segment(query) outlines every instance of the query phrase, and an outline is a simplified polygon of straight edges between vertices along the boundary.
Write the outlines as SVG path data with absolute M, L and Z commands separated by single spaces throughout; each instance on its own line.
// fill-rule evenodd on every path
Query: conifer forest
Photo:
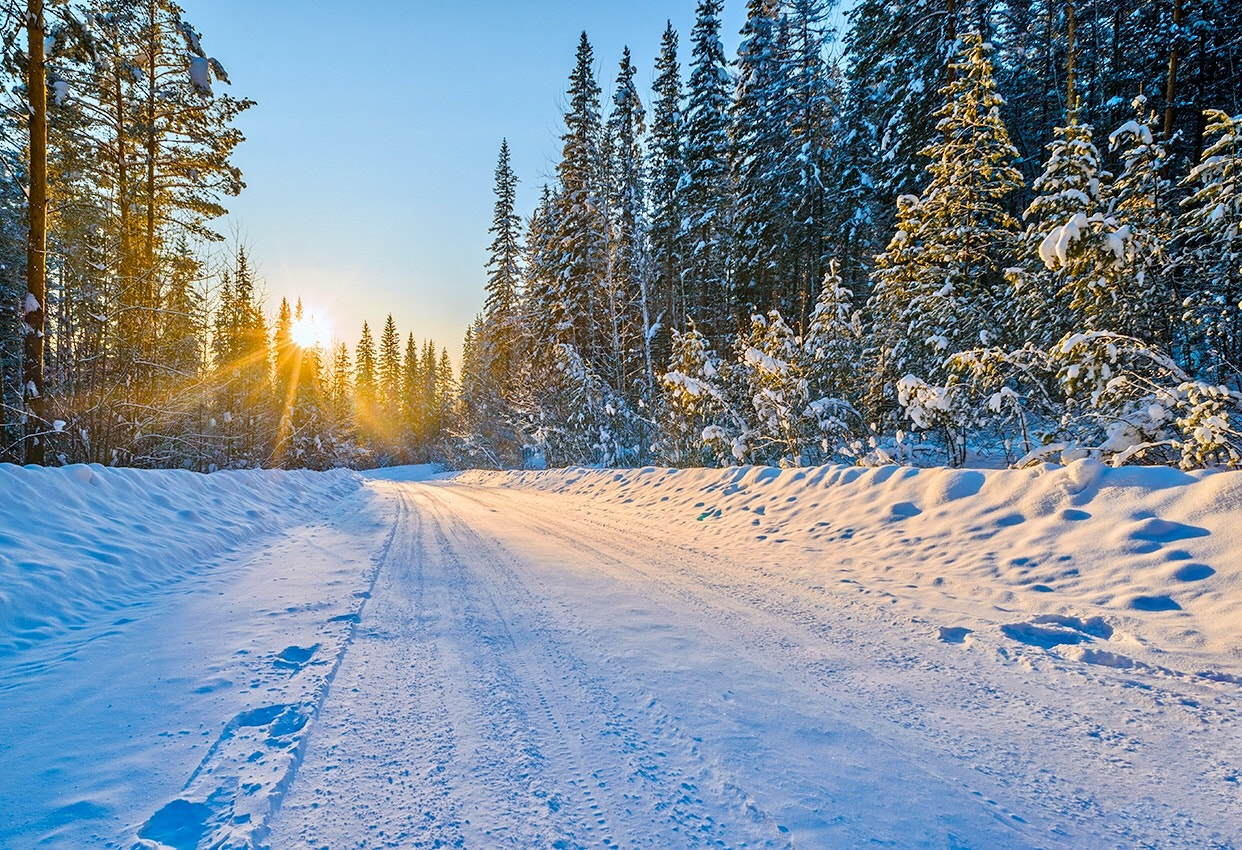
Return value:
M 0 373 L 0 462 L 193 468 L 370 466 L 431 461 L 462 467 L 888 464 L 1007 466 L 1094 456 L 1111 463 L 1242 466 L 1242 15 L 1226 0 L 862 0 L 839 8 L 830 0 L 749 0 L 736 56 L 725 53 L 721 0 L 700 0 L 688 34 L 653 21 L 656 67 L 637 69 L 629 54 L 599 58 L 583 32 L 565 87 L 560 158 L 534 209 L 518 209 L 518 175 L 496 127 L 495 203 L 480 304 L 456 369 L 448 347 L 401 330 L 391 315 L 357 330 L 357 343 L 308 339 L 300 302 L 267 311 L 249 253 L 224 239 L 219 220 L 246 183 L 233 161 L 239 115 L 252 107 L 185 10 L 170 0 L 0 0 Z

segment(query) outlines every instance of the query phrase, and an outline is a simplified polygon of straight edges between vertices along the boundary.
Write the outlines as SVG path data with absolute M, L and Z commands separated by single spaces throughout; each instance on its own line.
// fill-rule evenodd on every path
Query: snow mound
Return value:
M 17 652 L 41 640 L 90 623 L 103 613 L 119 610 L 202 569 L 205 560 L 244 541 L 305 521 L 330 502 L 338 500 L 362 487 L 361 478 L 352 472 L 256 471 L 222 472 L 206 475 L 177 470 L 134 470 L 81 465 L 59 468 L 20 467 L 0 464 L 0 657 Z
M 854 467 L 606 470 L 575 468 L 543 472 L 463 472 L 452 481 L 484 487 L 525 487 L 589 500 L 592 510 L 611 511 L 622 504 L 634 521 L 700 548 L 742 553 L 769 553 L 774 567 L 812 587 L 830 577 L 857 584 L 860 593 L 887 595 L 909 608 L 912 617 L 937 623 L 944 641 L 956 643 L 979 631 L 1008 642 L 1014 651 L 1046 653 L 1062 647 L 1086 647 L 1071 657 L 1090 663 L 1141 664 L 1167 670 L 1167 652 L 1178 652 L 1184 674 L 1217 679 L 1220 666 L 1242 664 L 1242 473 L 1143 467 L 1111 468 L 1087 459 L 1068 465 L 1019 470 L 974 470 Z M 1091 644 L 1126 645 L 1125 654 Z

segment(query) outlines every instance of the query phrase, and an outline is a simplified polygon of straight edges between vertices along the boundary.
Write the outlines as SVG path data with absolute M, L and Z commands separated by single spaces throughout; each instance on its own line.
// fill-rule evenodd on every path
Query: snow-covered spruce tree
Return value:
M 488 272 L 484 313 L 468 331 L 463 350 L 461 385 L 461 406 L 456 435 L 464 453 L 458 460 L 502 468 L 521 465 L 520 445 L 513 428 L 514 416 L 509 403 L 519 379 L 526 348 L 522 325 L 521 302 L 522 267 L 521 220 L 515 212 L 517 177 L 512 169 L 507 141 L 502 143 L 495 172 L 494 192 L 496 197 L 492 227 L 488 230 L 493 237 L 486 266 Z
M 376 448 L 375 427 L 379 409 L 379 380 L 376 348 L 368 322 L 364 320 L 359 343 L 356 345 L 354 362 L 355 366 L 353 385 L 354 391 L 353 404 L 357 429 L 360 443 L 370 453 Z
M 585 32 L 581 36 L 570 81 L 561 160 L 557 167 L 560 189 L 553 199 L 554 242 L 559 257 L 552 267 L 555 272 L 555 296 L 559 307 L 554 337 L 548 342 L 566 342 L 579 348 L 589 360 L 596 358 L 604 351 L 603 295 L 606 266 L 606 221 L 602 208 L 603 200 L 599 90 L 594 74 L 594 54 Z
M 1101 197 L 1100 178 L 1109 176 L 1098 171 L 1098 154 L 1090 140 L 1089 127 L 1078 127 L 1071 116 L 1070 126 L 1064 129 L 1068 149 L 1065 159 L 1079 159 L 1078 176 L 1092 175 L 1083 187 L 1061 184 L 1050 198 L 1038 197 L 1036 203 L 1048 201 L 1036 215 L 1028 216 L 1028 238 L 1031 244 L 1044 233 L 1035 249 L 1045 274 L 1034 274 L 1020 289 L 1025 301 L 1039 305 L 1028 310 L 1027 320 L 1045 333 L 1039 344 L 1082 330 L 1107 330 L 1126 335 L 1137 335 L 1149 322 L 1150 312 L 1161 310 L 1161 302 L 1141 268 L 1136 268 L 1140 253 L 1132 243 L 1132 228 L 1111 213 L 1109 199 Z M 1048 213 L 1060 207 L 1060 216 L 1052 219 Z
M 559 296 L 559 264 L 561 256 L 557 236 L 556 214 L 560 206 L 553 191 L 546 184 L 542 189 L 540 200 L 527 221 L 524 258 L 523 297 L 520 302 L 520 326 L 523 337 L 523 347 L 530 357 L 536 356 L 549 343 L 568 332 L 569 320 L 564 314 L 564 305 Z
M 682 195 L 686 226 L 682 236 L 685 287 L 688 317 L 717 345 L 729 336 L 738 317 L 736 305 L 727 304 L 730 237 L 728 171 L 728 112 L 732 85 L 720 37 L 722 0 L 699 0 L 692 36 L 692 61 L 689 81 L 684 154 L 686 171 Z
M 1100 217 L 1106 203 L 1101 193 L 1108 176 L 1102 172 L 1099 152 L 1092 139 L 1092 127 L 1081 122 L 1077 109 L 1069 113 L 1064 126 L 1056 128 L 1054 140 L 1048 145 L 1049 156 L 1042 174 L 1034 182 L 1035 197 L 1024 213 L 1025 229 L 1017 241 L 1016 265 L 1006 271 L 1014 292 L 1009 338 L 1026 340 L 1046 349 L 1069 331 L 1082 327 L 1083 315 L 1069 307 L 1081 285 L 1094 286 L 1097 279 L 1079 280 L 1090 273 L 1095 254 L 1083 248 L 1094 240 L 1078 241 L 1092 219 Z M 1072 267 L 1067 258 L 1070 250 L 1075 254 Z
M 713 466 L 740 461 L 745 457 L 744 422 L 734 409 L 725 391 L 724 364 L 691 319 L 684 331 L 673 330 L 670 361 L 661 379 L 661 398 L 659 408 L 660 435 L 657 446 L 657 455 L 662 462 L 677 467 Z
M 868 396 L 868 415 L 894 426 L 897 382 L 909 375 L 935 386 L 946 382 L 945 360 L 953 353 L 993 343 L 1004 329 L 998 317 L 1006 295 L 1000 260 L 1017 226 L 1005 207 L 1006 198 L 1023 183 L 1012 164 L 1015 154 L 998 111 L 1002 101 L 996 91 L 987 45 L 976 31 L 963 36 L 961 50 L 953 63 L 953 81 L 942 90 L 947 102 L 938 112 L 937 139 L 922 151 L 930 160 L 931 181 L 920 198 L 905 196 L 898 203 L 898 230 L 885 253 L 878 258 L 870 307 L 874 324 L 869 360 L 873 371 Z M 941 422 L 957 443 L 964 437 L 961 428 Z M 950 445 L 951 459 L 961 460 L 960 446 Z M 940 408 L 952 416 L 952 405 Z
M 862 419 L 860 412 L 859 362 L 862 354 L 862 322 L 860 313 L 853 308 L 853 293 L 844 285 L 836 260 L 830 260 L 802 345 L 803 369 L 807 380 L 809 400 L 806 413 L 813 422 L 813 431 L 818 443 L 819 461 L 826 462 L 844 456 L 853 440 L 862 436 Z
M 1242 394 L 1233 388 L 1194 379 L 1163 352 L 1138 339 L 1102 331 L 1069 335 L 1052 349 L 1050 360 L 1075 415 L 1066 428 L 1073 449 L 1096 453 L 1116 466 L 1133 460 L 1174 464 L 1187 468 L 1217 465 L 1242 466 Z
M 542 398 L 534 410 L 525 451 L 536 464 L 541 462 L 551 466 L 583 465 L 630 466 L 636 462 L 640 448 L 634 441 L 636 412 L 598 376 L 573 345 L 561 344 L 551 347 L 550 354 L 552 368 L 539 388 Z
M 652 302 L 655 306 L 655 331 L 652 335 L 653 358 L 657 364 L 666 362 L 670 349 L 670 329 L 683 326 L 687 315 L 682 273 L 683 263 L 681 232 L 684 216 L 681 184 L 685 175 L 683 95 L 678 55 L 678 35 L 669 22 L 664 33 L 655 67 L 651 129 L 648 144 L 647 173 L 649 177 L 648 201 L 650 208 L 649 242 L 652 266 Z
M 1189 356 L 1191 370 L 1217 382 L 1238 387 L 1242 368 L 1242 193 L 1242 115 L 1232 117 L 1214 109 L 1207 112 L 1209 142 L 1200 161 L 1182 184 L 1190 191 L 1176 224 L 1174 239 L 1174 274 L 1184 296 L 1184 321 L 1197 350 Z
M 1146 99 L 1140 96 L 1134 99 L 1135 118 L 1123 124 L 1109 136 L 1110 150 L 1120 151 L 1122 170 L 1111 187 L 1109 212 L 1125 230 L 1123 262 L 1131 279 L 1124 295 L 1128 300 L 1119 326 L 1114 329 L 1164 347 L 1174 345 L 1177 334 L 1177 299 L 1166 270 L 1173 227 L 1173 194 L 1171 182 L 1165 175 L 1169 165 L 1169 157 L 1162 142 L 1156 140 L 1151 129 L 1154 118 L 1147 110 Z
M 521 219 L 515 211 L 518 179 L 512 168 L 508 141 L 503 139 L 495 171 L 494 191 L 496 198 L 492 225 L 488 231 L 493 237 L 486 266 L 488 273 L 484 311 L 483 335 L 486 341 L 478 341 L 486 350 L 486 375 L 489 383 L 495 386 L 499 394 L 509 379 L 512 362 L 520 355 L 519 303 L 522 273 Z
M 1131 138 L 1124 180 L 1115 185 L 1124 191 L 1124 199 L 1115 195 L 1091 136 L 1091 130 L 1072 109 L 1064 127 L 1058 127 L 1044 172 L 1035 182 L 1036 196 L 1026 211 L 1026 229 L 1019 241 L 1017 265 L 1006 272 L 1014 290 L 1015 313 L 1009 339 L 1023 344 L 1015 348 L 985 347 L 957 354 L 950 363 L 956 397 L 946 400 L 978 414 L 977 424 L 986 424 L 1005 445 L 1010 461 L 1042 450 L 1041 445 L 1101 444 L 1094 427 L 1108 418 L 1129 421 L 1133 398 L 1124 394 L 1066 392 L 1064 357 L 1071 349 L 1080 360 L 1088 357 L 1088 340 L 1151 339 L 1161 313 L 1172 307 L 1158 288 L 1159 222 L 1156 209 L 1159 176 L 1150 170 L 1163 158 L 1145 125 L 1132 120 L 1113 134 L 1114 144 Z M 1093 352 L 1090 357 L 1108 357 L 1104 352 Z
M 807 427 L 806 415 L 811 399 L 804 363 L 802 342 L 778 311 L 772 310 L 765 316 L 753 315 L 749 333 L 738 339 L 736 374 L 746 396 L 745 418 L 747 422 L 746 462 L 785 467 L 803 466 L 807 461 L 806 450 L 814 445 L 814 437 Z
M 791 107 L 788 116 L 788 141 L 798 174 L 791 201 L 792 218 L 789 242 L 793 255 L 794 275 L 786 287 L 799 306 L 798 327 L 804 326 L 806 312 L 827 272 L 828 257 L 855 252 L 851 224 L 854 214 L 834 172 L 834 163 L 840 161 L 845 167 L 839 174 L 844 177 L 849 167 L 840 144 L 844 128 L 842 117 L 844 94 L 839 68 L 827 59 L 834 33 L 826 21 L 831 4 L 826 0 L 790 0 L 786 17 Z
M 647 239 L 646 180 L 642 147 L 646 114 L 634 82 L 636 72 L 627 47 L 621 60 L 611 111 L 606 126 L 607 151 L 605 189 L 609 222 L 606 285 L 610 338 L 608 368 L 601 370 L 606 380 L 632 406 L 642 408 L 649 406 L 654 394 L 654 366 L 651 346 L 652 304 L 649 283 L 651 265 Z
M 733 198 L 730 302 L 746 314 L 761 313 L 772 307 L 790 313 L 797 309 L 788 290 L 795 281 L 790 230 L 793 222 L 794 186 L 800 172 L 790 150 L 790 65 L 780 43 L 782 23 L 779 0 L 750 0 L 736 64 L 736 89 L 730 112 L 730 181 Z

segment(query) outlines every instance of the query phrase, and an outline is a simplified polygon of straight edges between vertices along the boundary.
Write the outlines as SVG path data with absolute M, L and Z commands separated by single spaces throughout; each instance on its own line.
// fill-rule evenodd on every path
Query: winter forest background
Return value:
M 244 183 L 229 157 L 242 138 L 233 120 L 253 103 L 227 94 L 229 78 L 177 5 L 166 0 L 91 0 L 54 4 L 0 0 L 5 103 L 0 108 L 0 367 L 3 371 L 0 461 L 190 467 L 371 465 L 430 460 L 465 466 L 885 463 L 1013 464 L 1097 454 L 1105 460 L 1198 466 L 1242 463 L 1242 20 L 1224 0 L 856 2 L 844 33 L 832 31 L 827 0 L 750 0 L 737 57 L 724 55 L 719 0 L 701 0 L 687 40 L 666 28 L 651 92 L 640 92 L 628 51 L 603 73 L 584 32 L 566 90 L 562 157 L 535 210 L 515 210 L 517 178 L 501 145 L 484 310 L 467 332 L 457 379 L 446 348 L 399 333 L 394 318 L 363 328 L 357 346 L 299 338 L 300 304 L 266 316 L 245 250 L 225 245 L 214 224 Z

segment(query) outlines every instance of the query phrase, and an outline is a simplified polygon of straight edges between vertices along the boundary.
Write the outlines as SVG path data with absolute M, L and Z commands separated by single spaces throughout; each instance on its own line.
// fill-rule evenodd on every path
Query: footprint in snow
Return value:
M 1213 568 L 1205 564 L 1197 563 L 1183 565 L 1173 573 L 1173 579 L 1184 582 L 1194 582 L 1203 580 L 1208 578 L 1217 573 Z
M 946 643 L 959 644 L 964 644 L 967 636 L 974 631 L 964 627 L 947 627 L 941 626 L 939 629 L 939 640 Z
M 1112 627 L 1099 617 L 1093 617 L 1085 620 L 1080 618 L 1061 615 L 1040 615 L 1027 622 L 1001 625 L 1001 631 L 1006 636 L 1018 642 L 1047 649 L 1062 645 L 1073 645 L 1091 641 L 1096 638 L 1109 639 L 1113 633 Z
M 309 647 L 303 647 L 292 645 L 280 651 L 273 661 L 273 665 L 279 668 L 297 671 L 301 669 L 309 663 L 319 649 L 319 644 L 315 644 Z
M 1147 612 L 1160 612 L 1181 610 L 1181 606 L 1168 595 L 1141 595 L 1133 598 L 1129 604 L 1132 609 Z

